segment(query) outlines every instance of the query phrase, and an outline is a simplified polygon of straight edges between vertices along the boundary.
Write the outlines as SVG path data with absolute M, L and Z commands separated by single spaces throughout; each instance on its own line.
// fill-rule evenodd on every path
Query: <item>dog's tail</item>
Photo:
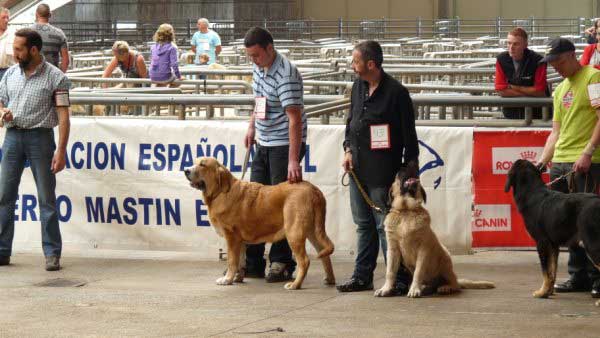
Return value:
M 326 210 L 326 200 L 323 194 L 320 190 L 316 189 L 313 195 L 314 218 L 315 234 L 315 238 L 321 248 L 318 253 L 318 258 L 326 257 L 332 254 L 334 250 L 334 245 L 330 238 L 327 235 L 325 230 Z
M 462 289 L 490 289 L 495 288 L 495 284 L 493 282 L 485 281 L 474 281 L 466 279 L 458 279 L 458 283 Z

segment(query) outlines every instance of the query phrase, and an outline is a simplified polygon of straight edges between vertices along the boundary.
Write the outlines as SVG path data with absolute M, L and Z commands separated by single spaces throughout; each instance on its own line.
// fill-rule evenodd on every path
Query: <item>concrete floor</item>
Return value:
M 222 337 L 226 336 L 281 337 L 594 337 L 600 337 L 600 308 L 595 307 L 589 294 L 561 294 L 545 300 L 535 299 L 530 294 L 541 284 L 541 275 L 536 252 L 482 252 L 474 255 L 453 257 L 458 277 L 495 281 L 497 288 L 492 290 L 467 290 L 457 295 L 409 299 L 405 297 L 374 298 L 372 291 L 341 295 L 334 288 L 322 286 L 320 282 L 323 275 L 320 262 L 314 260 L 302 291 L 285 291 L 282 283 L 268 284 L 261 280 L 249 279 L 244 283 L 232 286 L 217 286 L 214 281 L 223 271 L 224 263 L 185 259 L 114 259 L 67 256 L 62 259 L 63 269 L 58 272 L 43 271 L 43 257 L 39 254 L 18 253 L 12 257 L 12 265 L 0 268 L 0 337 Z M 353 266 L 352 262 L 334 262 L 338 282 L 349 276 Z M 383 284 L 384 270 L 381 263 L 376 273 L 376 288 Z M 561 255 L 560 278 L 565 277 L 567 254 Z M 63 283 L 86 284 L 82 286 L 46 287 L 43 283 L 58 284 Z M 280 327 L 284 332 L 269 331 Z

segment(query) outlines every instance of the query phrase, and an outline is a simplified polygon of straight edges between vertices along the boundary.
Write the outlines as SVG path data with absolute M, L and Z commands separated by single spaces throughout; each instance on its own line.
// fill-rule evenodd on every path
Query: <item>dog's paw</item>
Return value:
M 412 298 L 420 298 L 421 296 L 421 290 L 418 288 L 411 287 L 407 295 L 407 297 Z
M 244 279 L 244 274 L 242 274 L 238 272 L 239 273 L 236 273 L 234 277 L 233 282 L 238 283 L 242 283 Z
M 335 278 L 330 278 L 326 277 L 324 278 L 323 279 L 323 284 L 325 285 L 332 286 L 336 284 L 335 282 Z
M 374 296 L 377 297 L 385 297 L 392 296 L 393 292 L 393 290 L 392 288 L 388 288 L 382 287 L 374 292 Z
M 220 278 L 219 277 L 216 281 L 216 284 L 219 285 L 232 285 L 233 283 L 233 279 L 227 279 L 227 277 L 225 276 Z
M 289 282 L 285 284 L 284 287 L 287 290 L 295 290 L 300 289 L 299 285 L 296 285 L 295 282 Z
M 540 289 L 538 290 L 537 290 L 533 293 L 533 297 L 538 298 L 548 298 L 550 294 L 549 290 Z
M 437 288 L 437 293 L 443 295 L 448 295 L 458 291 L 450 286 L 451 285 L 443 285 Z

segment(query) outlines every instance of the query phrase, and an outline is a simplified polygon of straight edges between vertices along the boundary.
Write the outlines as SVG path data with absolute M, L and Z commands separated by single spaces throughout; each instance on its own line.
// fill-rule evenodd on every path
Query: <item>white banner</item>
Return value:
M 224 243 L 209 226 L 206 208 L 202 202 L 201 193 L 190 187 L 182 172 L 198 156 L 215 156 L 240 178 L 244 154 L 243 139 L 248 124 L 244 122 L 203 121 L 173 121 L 114 119 L 83 119 L 73 118 L 67 154 L 67 168 L 57 176 L 57 193 L 64 248 L 80 250 L 97 249 L 188 251 L 205 257 L 216 258 Z M 419 128 L 421 177 L 428 194 L 427 206 L 432 216 L 433 227 L 440 238 L 453 252 L 465 253 L 471 248 L 471 184 L 472 128 Z M 306 156 L 302 163 L 305 179 L 317 185 L 325 194 L 327 201 L 327 231 L 336 246 L 335 256 L 353 258 L 356 246 L 356 233 L 350 210 L 348 188 L 341 185 L 344 129 L 342 125 L 310 125 Z M 41 247 L 39 217 L 35 185 L 30 170 L 26 169 L 22 180 L 17 203 L 14 248 L 28 250 Z

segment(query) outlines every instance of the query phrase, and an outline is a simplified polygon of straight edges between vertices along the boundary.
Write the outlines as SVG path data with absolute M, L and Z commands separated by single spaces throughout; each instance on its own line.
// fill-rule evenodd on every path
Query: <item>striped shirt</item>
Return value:
M 46 62 L 44 60 L 28 78 L 20 65 L 15 65 L 9 68 L 0 82 L 0 100 L 4 107 L 8 108 L 13 114 L 13 121 L 4 123 L 7 128 L 15 127 L 16 126 L 29 129 L 34 128 L 53 128 L 58 125 L 58 117 L 54 100 L 54 95 L 57 90 L 69 90 L 70 85 L 67 77 L 57 68 Z
M 47 62 L 49 62 L 55 66 L 59 67 L 60 51 L 63 48 L 68 48 L 67 40 L 66 36 L 63 31 L 59 28 L 48 24 L 34 24 L 31 28 L 40 34 L 43 42 L 42 51 L 45 57 Z
M 263 68 L 254 65 L 253 76 L 253 92 L 255 97 L 266 97 L 266 119 L 255 119 L 255 127 L 257 131 L 259 145 L 264 146 L 276 146 L 289 145 L 289 120 L 284 108 L 291 106 L 298 106 L 303 107 L 303 84 L 301 75 L 295 66 L 291 64 L 289 60 L 277 53 L 273 63 L 266 73 Z M 302 108 L 302 142 L 306 142 L 307 132 L 307 117 Z

